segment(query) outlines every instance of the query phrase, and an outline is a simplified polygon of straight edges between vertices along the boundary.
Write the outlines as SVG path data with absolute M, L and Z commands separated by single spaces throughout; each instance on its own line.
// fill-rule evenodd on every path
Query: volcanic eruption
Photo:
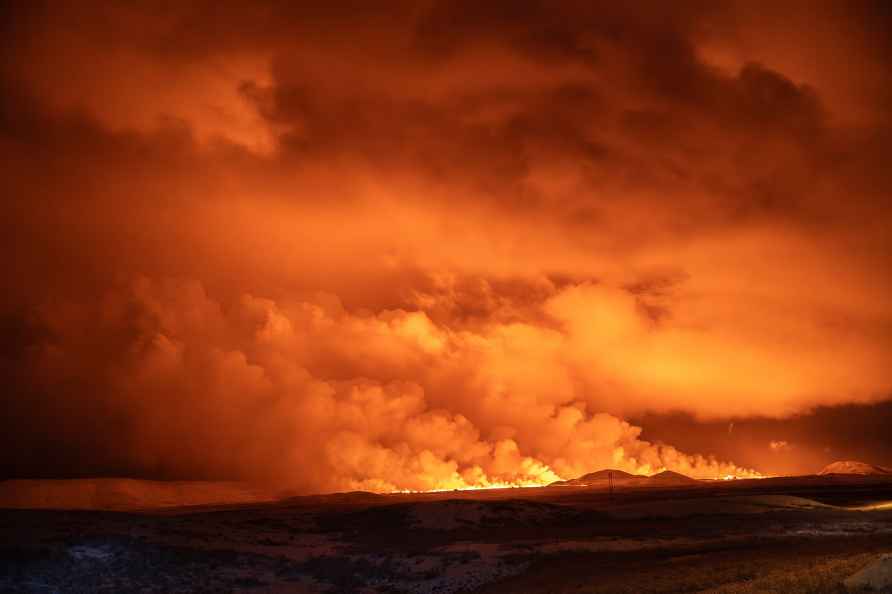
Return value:
M 834 456 L 857 457 L 853 440 L 883 441 L 846 424 L 846 405 L 882 412 L 892 390 L 889 223 L 887 53 L 864 14 L 844 3 L 813 13 L 779 5 L 755 12 L 742 3 L 722 6 L 583 4 L 433 2 L 377 10 L 278 2 L 156 5 L 150 2 L 12 3 L 0 77 L 0 149 L 6 168 L 0 235 L 6 267 L 0 309 L 5 414 L 0 419 L 0 467 L 7 478 L 96 477 L 245 481 L 307 493 L 358 489 L 384 492 L 546 484 L 608 468 L 646 476 L 668 469 L 693 478 L 746 477 L 777 467 L 801 472 Z M 760 428 L 775 420 L 792 423 L 826 413 L 835 429 L 803 431 L 794 448 L 765 454 Z M 732 422 L 737 429 L 717 437 L 708 427 Z M 692 429 L 655 433 L 653 428 L 678 422 Z M 787 43 L 792 19 L 800 44 Z

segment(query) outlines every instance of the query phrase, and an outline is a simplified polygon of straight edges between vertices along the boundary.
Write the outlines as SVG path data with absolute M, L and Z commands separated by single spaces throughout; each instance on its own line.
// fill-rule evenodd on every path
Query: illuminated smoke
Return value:
M 0 76 L 0 156 L 6 165 L 0 212 L 0 252 L 6 255 L 0 303 L 0 372 L 4 387 L 0 465 L 7 476 L 128 475 L 156 478 L 242 478 L 286 483 L 300 490 L 445 488 L 545 482 L 611 466 L 645 474 L 665 468 L 703 477 L 747 474 L 734 466 L 652 443 L 625 419 L 681 415 L 729 427 L 712 441 L 729 458 L 800 473 L 818 465 L 808 449 L 845 446 L 837 431 L 753 434 L 750 422 L 784 419 L 839 405 L 876 405 L 892 393 L 891 191 L 888 12 L 869 2 L 770 3 L 611 3 L 446 2 L 398 3 L 213 2 L 133 2 L 9 3 Z M 781 434 L 796 446 L 776 456 L 767 444 Z
M 124 424 L 109 429 L 108 441 L 140 472 L 160 470 L 176 475 L 207 474 L 276 482 L 309 490 L 420 490 L 544 484 L 607 467 L 648 474 L 668 469 L 699 477 L 750 476 L 752 471 L 639 439 L 641 430 L 609 414 L 595 412 L 573 380 L 580 372 L 564 352 L 573 345 L 564 333 L 529 323 L 489 324 L 476 330 L 439 327 L 422 311 L 393 310 L 357 315 L 344 310 L 334 298 L 281 304 L 246 294 L 226 307 L 210 298 L 199 283 L 141 281 L 124 291 L 108 294 L 100 304 L 78 305 L 47 314 L 46 325 L 54 338 L 41 346 L 32 360 L 33 370 L 51 390 L 78 384 L 70 374 L 96 379 L 66 397 L 86 411 L 101 405 Z M 93 421 L 82 415 L 77 421 L 88 427 Z M 110 353 L 104 347 L 116 339 L 117 347 Z

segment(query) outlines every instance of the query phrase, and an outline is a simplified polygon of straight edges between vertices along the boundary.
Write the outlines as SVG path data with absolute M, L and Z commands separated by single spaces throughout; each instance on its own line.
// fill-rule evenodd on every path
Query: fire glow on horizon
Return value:
M 484 490 L 538 488 L 549 486 L 555 481 L 543 480 L 529 480 L 514 482 L 498 482 L 481 485 L 472 485 L 462 484 L 452 487 L 441 487 L 425 490 L 417 490 L 401 489 L 390 492 L 394 494 L 413 494 Z M 711 478 L 704 478 L 699 480 L 727 481 L 772 478 L 755 471 L 747 471 L 740 475 L 728 474 Z M 662 468 L 651 475 L 639 474 L 633 475 L 644 477 L 652 476 L 669 469 Z M 567 479 L 555 478 L 556 481 L 562 481 Z

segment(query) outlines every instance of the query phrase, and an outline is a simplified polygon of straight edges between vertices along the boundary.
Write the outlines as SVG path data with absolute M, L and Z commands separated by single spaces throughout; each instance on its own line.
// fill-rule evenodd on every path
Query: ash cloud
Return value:
M 886 10 L 871 2 L 821 2 L 753 10 L 746 1 L 717 7 L 700 1 L 638 7 L 565 3 L 394 3 L 380 11 L 334 3 L 313 10 L 280 3 L 81 3 L 76 7 L 21 2 L 6 8 L 0 81 L 0 151 L 6 167 L 0 243 L 7 269 L 1 298 L 7 417 L 3 464 L 6 475 L 121 474 L 282 479 L 303 489 L 418 488 L 578 474 L 605 465 L 716 474 L 732 467 L 649 443 L 624 418 L 683 412 L 703 421 L 801 415 L 819 407 L 883 402 L 892 394 L 889 205 L 892 184 L 885 158 L 892 140 Z

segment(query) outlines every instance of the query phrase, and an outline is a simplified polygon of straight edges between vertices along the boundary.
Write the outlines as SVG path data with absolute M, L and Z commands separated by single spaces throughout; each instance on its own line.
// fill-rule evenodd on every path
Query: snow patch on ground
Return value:
M 113 560 L 120 552 L 114 545 L 108 544 L 89 545 L 83 544 L 68 547 L 67 554 L 77 561 L 89 561 L 108 562 Z
M 359 556 L 361 560 L 373 563 L 387 563 L 391 575 L 369 581 L 371 587 L 385 591 L 395 590 L 409 594 L 450 594 L 473 590 L 491 582 L 520 574 L 528 569 L 530 562 L 517 560 L 509 561 L 503 560 L 499 554 L 479 554 L 476 550 L 450 546 L 432 551 L 428 554 L 410 557 L 404 556 L 378 558 L 373 555 Z
M 866 590 L 885 592 L 892 591 L 892 554 L 887 554 L 882 556 L 874 562 L 848 578 L 844 582 L 845 587 L 850 591 L 856 592 Z
M 614 517 L 625 519 L 653 517 L 686 517 L 696 515 L 745 514 L 785 510 L 804 510 L 827 509 L 832 507 L 807 498 L 783 495 L 761 495 L 757 496 L 749 496 L 701 498 L 672 501 L 650 502 L 622 505 L 612 509 L 608 513 Z

